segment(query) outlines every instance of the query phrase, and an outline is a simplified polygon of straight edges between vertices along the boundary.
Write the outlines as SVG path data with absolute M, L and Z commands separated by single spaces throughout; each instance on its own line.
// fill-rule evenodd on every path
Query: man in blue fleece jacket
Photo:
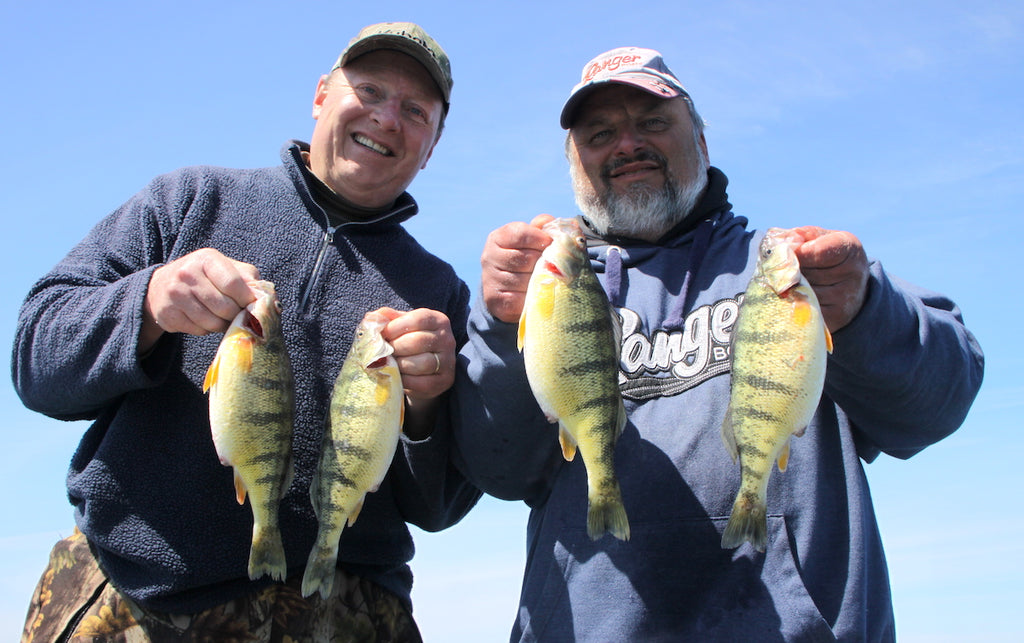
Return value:
M 362 29 L 319 82 L 313 103 L 314 128 L 309 145 L 295 140 L 283 146 L 280 166 L 248 170 L 191 166 L 159 177 L 104 220 L 30 291 L 21 311 L 13 355 L 13 382 L 26 406 L 56 418 L 94 420 L 73 457 L 67 483 L 79 533 L 59 543 L 32 602 L 26 632 L 43 641 L 62 635 L 106 636 L 105 640 L 220 640 L 228 631 L 262 640 L 319 640 L 334 631 L 363 640 L 419 640 L 410 600 L 413 545 L 407 522 L 432 531 L 453 525 L 474 505 L 480 494 L 450 463 L 450 400 L 457 350 L 464 342 L 470 295 L 451 267 L 422 248 L 401 225 L 418 210 L 406 188 L 429 159 L 448 111 L 452 81 L 449 60 L 439 45 L 416 24 L 384 23 Z M 275 282 L 283 309 L 283 331 L 295 373 L 294 479 L 281 503 L 280 522 L 289 570 L 287 583 L 247 578 L 253 514 L 235 501 L 231 468 L 220 465 L 211 437 L 203 376 L 232 317 L 255 298 L 246 283 L 259 277 Z M 332 387 L 363 313 L 383 307 L 391 319 L 383 334 L 394 346 L 406 393 L 404 433 L 390 471 L 377 492 L 368 495 L 357 522 L 343 531 L 333 594 L 302 599 L 298 585 L 318 528 L 309 497 Z
M 797 228 L 805 240 L 798 252 L 803 272 L 817 294 L 834 341 L 822 399 L 804 436 L 792 440 L 788 469 L 769 478 L 766 552 L 745 545 L 723 550 L 722 536 L 741 478 L 721 439 L 721 425 L 730 399 L 729 355 L 739 299 L 752 274 L 763 232 L 749 231 L 727 200 L 725 174 L 710 165 L 701 120 L 684 88 L 655 50 L 623 47 L 589 61 L 561 114 L 572 178 L 592 263 L 623 323 L 619 381 L 629 420 L 615 448 L 615 467 L 631 529 L 630 539 L 588 538 L 586 472 L 581 458 L 565 462 L 556 435 L 533 398 L 515 340 L 529 274 L 550 237 L 538 227 L 546 218 L 503 226 L 489 236 L 482 255 L 482 303 L 470 313 L 469 342 L 461 352 L 455 390 L 464 415 L 455 432 L 464 471 L 487 494 L 529 503 L 527 561 L 512 641 L 886 641 L 895 638 L 886 562 L 862 464 L 883 452 L 905 459 L 954 431 L 962 422 L 982 382 L 983 354 L 951 300 L 896 279 L 868 258 L 855 235 L 812 227 Z

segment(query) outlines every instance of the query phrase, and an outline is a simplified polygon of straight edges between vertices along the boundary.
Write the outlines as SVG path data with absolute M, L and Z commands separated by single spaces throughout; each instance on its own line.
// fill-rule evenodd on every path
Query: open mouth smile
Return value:
M 384 156 L 395 156 L 391 149 L 373 141 L 364 135 L 356 133 L 352 138 L 358 144 L 374 151 Z

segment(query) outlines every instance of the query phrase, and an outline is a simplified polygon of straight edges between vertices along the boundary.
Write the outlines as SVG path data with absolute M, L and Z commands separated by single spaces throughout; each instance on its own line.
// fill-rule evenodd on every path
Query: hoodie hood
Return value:
M 728 179 L 719 169 L 712 167 L 708 169 L 708 186 L 694 210 L 681 222 L 655 243 L 622 237 L 600 237 L 582 216 L 577 217 L 587 238 L 588 251 L 594 271 L 604 275 L 604 285 L 612 306 L 620 306 L 628 288 L 625 269 L 641 267 L 648 262 L 657 263 L 663 250 L 692 245 L 692 250 L 688 252 L 682 288 L 677 299 L 676 308 L 669 314 L 664 323 L 665 330 L 675 330 L 681 325 L 688 300 L 688 291 L 715 236 L 736 226 L 746 228 L 747 219 L 733 215 L 726 191 Z

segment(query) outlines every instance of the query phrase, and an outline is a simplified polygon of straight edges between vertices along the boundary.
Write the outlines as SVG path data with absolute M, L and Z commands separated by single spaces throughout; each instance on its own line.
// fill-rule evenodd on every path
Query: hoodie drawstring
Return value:
M 606 278 L 605 281 L 609 301 L 612 306 L 617 308 L 620 304 L 619 300 L 622 289 L 622 279 L 624 275 L 622 268 L 622 263 L 621 248 L 617 246 L 609 246 L 606 256 L 605 267 Z
M 702 263 L 709 246 L 711 237 L 715 226 L 715 221 L 710 219 L 702 222 L 694 235 L 693 244 L 683 283 L 675 304 L 662 325 L 662 329 L 669 331 L 681 330 L 684 326 L 684 314 L 687 305 L 688 293 L 695 275 Z

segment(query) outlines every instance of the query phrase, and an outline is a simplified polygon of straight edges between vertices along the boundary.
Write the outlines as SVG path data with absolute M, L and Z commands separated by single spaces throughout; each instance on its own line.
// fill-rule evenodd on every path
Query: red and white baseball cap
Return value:
M 633 47 L 622 47 L 601 54 L 590 61 L 584 66 L 581 81 L 574 87 L 561 112 L 560 122 L 562 129 L 570 129 L 575 116 L 575 112 L 585 98 L 595 89 L 607 83 L 616 83 L 634 86 L 662 98 L 688 97 L 688 93 L 675 75 L 665 63 L 661 54 L 655 50 Z

